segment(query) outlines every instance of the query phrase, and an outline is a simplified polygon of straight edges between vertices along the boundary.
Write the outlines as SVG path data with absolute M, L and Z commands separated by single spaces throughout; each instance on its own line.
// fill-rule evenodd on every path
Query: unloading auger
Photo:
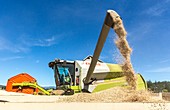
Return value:
M 91 78 L 95 67 L 98 60 L 103 47 L 109 32 L 110 28 L 113 28 L 114 26 L 114 19 L 119 17 L 120 19 L 120 17 L 116 12 L 112 10 L 108 10 L 106 15 L 104 23 L 99 37 L 95 50 L 93 56 L 93 58 L 90 65 L 89 69 L 87 73 L 87 75 L 85 79 L 84 83 L 88 85 L 88 83 L 90 83 Z

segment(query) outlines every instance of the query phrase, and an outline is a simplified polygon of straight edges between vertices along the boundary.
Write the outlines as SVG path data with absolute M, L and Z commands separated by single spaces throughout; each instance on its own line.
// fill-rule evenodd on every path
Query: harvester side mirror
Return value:
M 55 62 L 49 62 L 48 66 L 51 68 L 53 68 L 55 64 Z

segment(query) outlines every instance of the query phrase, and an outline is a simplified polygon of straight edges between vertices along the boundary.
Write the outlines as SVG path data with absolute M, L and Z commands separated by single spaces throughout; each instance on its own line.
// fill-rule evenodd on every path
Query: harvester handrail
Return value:
M 37 88 L 41 91 L 47 95 L 50 95 L 50 93 L 41 87 L 36 83 L 24 82 L 20 83 L 13 83 L 12 86 L 21 86 L 19 87 L 27 86 L 35 88 Z

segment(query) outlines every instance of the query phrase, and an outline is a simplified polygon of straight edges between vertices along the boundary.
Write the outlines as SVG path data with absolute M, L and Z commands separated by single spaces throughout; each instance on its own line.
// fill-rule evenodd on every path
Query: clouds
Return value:
M 53 36 L 52 37 L 40 38 L 42 37 L 37 38 L 25 37 L 21 38 L 21 43 L 29 47 L 38 46 L 42 47 L 46 47 L 51 46 L 58 43 L 57 41 L 59 40 L 59 37 Z
M 146 72 L 153 73 L 170 73 L 170 66 L 169 65 L 170 59 L 166 59 L 162 60 L 154 63 L 157 65 L 154 65 L 153 64 L 148 67 L 151 68 L 153 69 L 147 70 L 146 71 Z M 154 68 L 152 67 L 154 66 Z
M 14 42 L 13 41 L 12 39 L 10 40 L 4 37 L 0 37 L 0 51 L 6 51 L 15 52 L 13 53 L 22 52 L 20 51 L 24 52 L 28 50 L 29 49 L 27 49 L 23 47 L 18 43 Z
M 151 22 L 141 22 L 143 23 L 139 23 L 133 26 L 135 27 L 133 28 L 129 31 L 128 32 L 128 40 L 129 38 L 130 42 L 134 42 L 143 40 L 144 38 L 148 38 L 152 36 L 150 36 L 146 35 L 151 33 L 149 32 L 152 32 L 155 26 L 155 24 Z M 148 37 L 145 37 L 146 36 Z
M 149 72 L 152 73 L 150 72 L 155 73 L 170 73 L 170 67 L 159 67 L 161 68 L 157 68 L 150 70 L 149 70 L 145 72 Z
M 31 48 L 36 46 L 39 47 L 48 47 L 58 44 L 62 38 L 63 36 L 64 38 L 64 34 L 59 34 L 61 35 L 56 36 L 58 35 L 54 36 L 46 37 L 32 37 L 28 36 L 30 37 L 25 36 L 19 37 L 15 39 L 10 38 L 0 37 L 0 51 L 8 51 L 13 53 L 28 52 L 32 49 Z
M 6 61 L 19 59 L 23 59 L 25 57 L 21 56 L 14 56 L 10 57 L 0 58 L 0 61 Z
M 130 36 L 130 41 L 133 42 L 144 40 L 147 40 L 158 36 L 156 35 L 160 34 L 161 32 L 163 37 L 166 32 L 166 35 L 170 34 L 167 32 L 170 32 L 165 30 L 169 30 L 169 17 L 170 7 L 169 9 L 170 4 L 170 0 L 164 0 L 160 2 L 154 2 L 150 3 L 150 1 L 148 1 L 149 5 L 148 4 L 144 6 L 143 5 L 143 10 L 136 14 L 136 17 L 132 18 L 133 20 L 133 27 L 126 28 L 128 29 L 128 36 Z M 157 34 L 155 33 L 159 33 Z
M 162 60 L 158 63 L 166 63 L 170 62 L 170 59 L 164 59 L 166 60 Z
M 40 60 L 36 60 L 35 63 L 40 63 Z
M 152 6 L 143 12 L 149 15 L 156 16 L 160 16 L 167 11 L 168 11 L 169 7 L 169 5 L 168 5 L 170 2 L 170 0 L 166 0 L 162 1 L 158 3 L 157 4 Z

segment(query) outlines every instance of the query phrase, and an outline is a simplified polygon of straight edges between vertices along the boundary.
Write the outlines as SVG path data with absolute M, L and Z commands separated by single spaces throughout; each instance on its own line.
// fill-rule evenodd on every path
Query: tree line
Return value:
M 170 92 L 170 81 L 164 81 L 160 82 L 162 81 L 157 81 L 153 82 L 149 80 L 148 82 L 147 80 L 147 83 L 148 89 L 152 91 L 157 93 L 160 92 Z

